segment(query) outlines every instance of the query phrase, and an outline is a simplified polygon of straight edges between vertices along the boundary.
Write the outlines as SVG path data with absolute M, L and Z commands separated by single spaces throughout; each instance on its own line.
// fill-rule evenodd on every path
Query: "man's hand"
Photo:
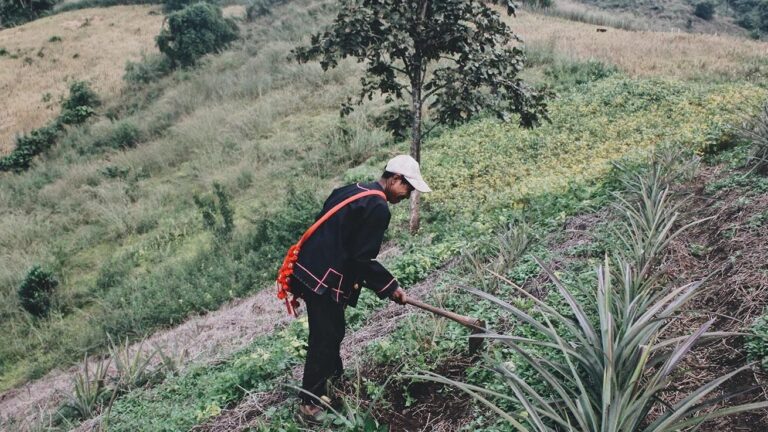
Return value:
M 407 296 L 405 292 L 402 288 L 398 287 L 391 295 L 390 297 L 391 299 L 399 304 L 404 305 L 406 302 Z

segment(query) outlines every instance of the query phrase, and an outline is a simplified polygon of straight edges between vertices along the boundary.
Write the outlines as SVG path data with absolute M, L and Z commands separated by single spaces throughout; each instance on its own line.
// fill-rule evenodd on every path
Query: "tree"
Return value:
M 489 112 L 506 121 L 516 112 L 523 127 L 532 127 L 547 116 L 542 94 L 529 88 L 517 77 L 523 66 L 523 52 L 512 44 L 519 40 L 501 18 L 500 14 L 485 2 L 477 0 L 342 0 L 338 14 L 330 28 L 324 32 L 313 35 L 309 46 L 296 48 L 293 53 L 301 63 L 318 58 L 323 69 L 336 67 L 340 58 L 353 57 L 367 64 L 357 105 L 379 92 L 389 105 L 387 125 L 397 134 L 406 125 L 410 126 L 411 154 L 420 163 L 422 138 L 432 130 L 422 131 L 425 104 L 433 125 L 453 125 L 464 122 L 483 112 Z M 418 230 L 418 194 L 414 193 L 411 202 L 411 232 Z M 507 15 L 515 14 L 512 0 L 493 0 L 505 4 Z M 352 108 L 350 99 L 342 108 L 342 115 L 350 113 Z
M 239 33 L 237 25 L 232 19 L 224 18 L 220 6 L 199 2 L 167 15 L 167 26 L 162 29 L 156 40 L 159 50 L 167 56 L 174 67 L 180 65 L 185 67 L 194 65 L 200 57 L 206 54 L 223 50 L 233 41 L 237 39 Z
M 0 28 L 21 24 L 39 17 L 51 9 L 55 4 L 55 0 L 0 0 Z
M 715 6 L 713 2 L 708 1 L 704 1 L 695 5 L 694 11 L 694 15 L 705 20 L 709 21 L 714 17 L 715 11 Z

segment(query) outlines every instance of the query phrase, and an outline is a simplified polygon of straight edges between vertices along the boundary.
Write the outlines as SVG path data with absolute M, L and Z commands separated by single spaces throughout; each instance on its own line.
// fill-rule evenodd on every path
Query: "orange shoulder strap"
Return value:
M 346 205 L 351 202 L 366 196 L 377 195 L 386 200 L 386 196 L 382 191 L 376 190 L 366 190 L 348 198 L 333 207 L 310 227 L 301 237 L 297 243 L 290 247 L 278 273 L 277 282 L 278 293 L 277 297 L 285 302 L 289 314 L 296 316 L 296 309 L 299 305 L 297 298 L 291 293 L 289 284 L 293 271 L 294 264 L 297 260 L 302 243 L 314 233 L 316 229 Z
M 332 208 L 312 225 L 301 237 L 298 243 L 302 243 L 313 234 L 316 229 L 342 208 L 351 202 L 366 196 L 377 195 L 381 196 L 382 198 L 386 200 L 386 196 L 382 191 L 376 190 L 366 190 L 350 197 L 339 203 Z

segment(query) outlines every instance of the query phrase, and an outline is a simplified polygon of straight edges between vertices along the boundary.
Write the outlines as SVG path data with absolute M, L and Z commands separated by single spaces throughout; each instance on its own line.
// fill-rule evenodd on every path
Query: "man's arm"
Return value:
M 386 202 L 376 202 L 375 204 L 365 207 L 359 231 L 353 239 L 352 259 L 354 260 L 359 276 L 366 282 L 366 286 L 374 291 L 379 298 L 391 297 L 396 301 L 403 299 L 405 294 L 394 277 L 376 258 L 380 250 L 384 234 L 389 225 L 390 215 Z M 395 293 L 399 293 L 394 297 Z

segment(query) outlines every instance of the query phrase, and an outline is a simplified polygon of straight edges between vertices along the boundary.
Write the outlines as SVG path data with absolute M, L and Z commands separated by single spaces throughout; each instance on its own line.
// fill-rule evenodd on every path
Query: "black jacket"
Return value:
M 376 259 L 382 243 L 384 233 L 388 227 L 391 215 L 386 200 L 376 194 L 355 200 L 342 208 L 319 227 L 305 242 L 301 247 L 291 280 L 301 282 L 301 287 L 291 286 L 293 293 L 303 292 L 307 295 L 328 293 L 335 302 L 356 306 L 362 285 L 371 289 L 381 298 L 389 297 L 398 287 L 397 281 Z M 326 201 L 317 219 L 321 217 L 338 203 L 356 194 L 370 189 L 383 190 L 377 182 L 348 185 L 334 190 Z

